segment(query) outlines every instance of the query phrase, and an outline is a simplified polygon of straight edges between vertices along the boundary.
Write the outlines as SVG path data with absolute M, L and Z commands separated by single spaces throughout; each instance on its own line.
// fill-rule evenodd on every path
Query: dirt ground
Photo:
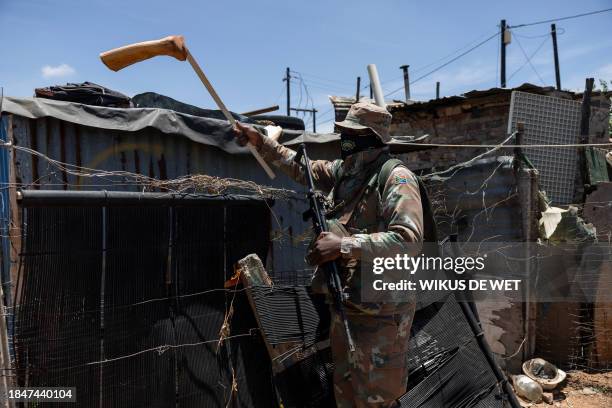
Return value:
M 582 371 L 572 371 L 568 373 L 566 381 L 557 388 L 553 393 L 553 403 L 549 404 L 545 402 L 541 402 L 537 404 L 530 403 L 520 399 L 521 404 L 525 407 L 551 407 L 574 408 L 607 408 L 612 407 L 612 372 L 600 373 L 586 373 Z

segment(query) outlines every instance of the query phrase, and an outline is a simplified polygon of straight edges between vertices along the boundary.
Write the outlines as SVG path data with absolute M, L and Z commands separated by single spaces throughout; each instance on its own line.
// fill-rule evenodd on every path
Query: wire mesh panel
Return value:
M 24 234 L 15 321 L 16 372 L 18 385 L 76 387 L 78 407 L 225 407 L 228 403 L 242 407 L 269 407 L 275 404 L 269 360 L 252 316 L 243 320 L 234 333 L 223 332 L 223 324 L 239 294 L 224 289 L 224 283 L 232 274 L 235 259 L 255 251 L 262 260 L 266 258 L 269 242 L 269 209 L 265 202 L 246 197 L 225 199 L 217 197 L 192 202 L 108 200 L 105 195 L 92 200 L 87 196 L 69 204 L 73 198 L 59 192 L 53 197 L 23 199 Z
M 175 344 L 172 328 L 166 282 L 169 236 L 168 207 L 133 207 L 107 207 L 102 209 L 105 221 L 105 252 L 103 273 L 104 313 L 103 338 L 101 342 L 104 360 L 110 360 L 101 365 L 102 379 L 102 406 L 127 407 L 167 407 L 175 403 L 174 377 L 167 374 L 174 371 L 174 352 L 140 352 L 155 347 Z
M 65 207 L 61 208 L 34 208 L 24 213 L 23 219 L 25 239 L 22 251 L 21 271 L 17 289 L 21 296 L 19 305 L 16 309 L 14 343 L 16 357 L 17 385 L 30 387 L 73 386 L 78 388 L 78 402 L 84 406 L 96 406 L 100 389 L 100 377 L 99 366 L 88 364 L 101 359 L 100 341 L 101 333 L 100 299 L 102 258 L 102 214 L 98 209 Z
M 508 129 L 509 133 L 515 131 L 519 122 L 525 123 L 523 144 L 577 144 L 580 131 L 581 103 L 571 100 L 517 91 L 512 91 Z M 573 202 L 575 177 L 578 170 L 578 148 L 552 147 L 550 148 L 525 148 L 524 152 L 529 159 L 540 172 L 540 185 L 554 205 L 562 205 Z
M 231 397 L 231 386 L 224 379 L 218 365 L 218 360 L 225 357 L 217 354 L 218 342 L 206 342 L 218 337 L 226 312 L 225 295 L 223 291 L 211 291 L 211 289 L 222 289 L 227 275 L 225 255 L 225 207 L 210 205 L 203 211 L 193 207 L 179 207 L 175 209 L 174 216 L 175 234 L 173 238 L 173 258 L 178 288 L 183 297 L 177 300 L 175 323 L 178 344 L 193 344 L 177 350 L 177 401 L 179 406 L 196 407 L 201 406 L 222 407 L 225 399 Z

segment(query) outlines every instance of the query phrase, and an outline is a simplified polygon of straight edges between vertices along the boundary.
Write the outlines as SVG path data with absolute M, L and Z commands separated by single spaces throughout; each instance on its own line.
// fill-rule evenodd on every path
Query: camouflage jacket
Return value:
M 369 189 L 366 187 L 373 177 L 377 176 L 382 166 L 390 157 L 387 148 L 359 152 L 342 161 L 311 160 L 311 165 L 315 184 L 318 189 L 327 194 L 334 206 L 333 217 L 338 219 L 350 234 L 351 257 L 357 260 L 394 255 L 400 253 L 410 253 L 416 256 L 414 243 L 420 243 L 423 239 L 423 215 L 418 182 L 415 175 L 403 165 L 393 169 L 380 195 L 378 186 Z M 265 136 L 260 151 L 265 160 L 276 166 L 297 182 L 305 183 L 303 171 L 293 160 L 296 152 Z M 349 295 L 358 300 L 361 281 L 347 282 Z M 342 168 L 340 180 L 336 180 L 339 166 Z

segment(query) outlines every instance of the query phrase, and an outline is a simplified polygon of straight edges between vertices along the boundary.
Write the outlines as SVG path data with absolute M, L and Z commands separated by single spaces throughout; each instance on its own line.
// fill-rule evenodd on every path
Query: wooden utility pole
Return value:
M 306 112 L 311 113 L 313 120 L 313 132 L 316 133 L 316 113 L 318 112 L 315 108 L 311 109 L 297 108 L 291 108 L 292 111 L 299 112 Z
M 360 96 L 360 91 L 361 79 L 358 75 L 357 80 L 356 98 L 356 102 L 359 102 Z
M 516 126 L 516 131 L 515 138 L 514 142 L 517 147 L 514 148 L 514 157 L 513 166 L 516 171 L 520 170 L 523 166 L 523 155 L 522 146 L 524 142 L 524 130 L 525 126 L 524 122 L 518 122 Z
M 585 84 L 585 88 L 581 105 L 581 114 L 580 127 L 579 144 L 588 144 L 589 141 L 591 110 L 591 96 L 594 84 L 594 78 L 586 78 Z M 578 155 L 579 167 L 578 178 L 575 184 L 576 186 L 574 199 L 580 201 L 573 201 L 576 202 L 584 202 L 586 194 L 586 185 L 590 184 L 589 170 L 586 158 L 586 148 L 581 146 L 578 150 Z
M 436 83 L 436 99 L 439 99 L 440 97 L 440 83 L 438 80 Z
M 504 88 L 506 87 L 506 28 L 506 20 L 502 19 L 500 26 L 501 31 L 500 38 L 501 43 L 500 47 L 500 59 L 501 57 L 500 66 L 501 71 L 500 74 L 501 87 Z
M 556 26 L 555 24 L 551 24 L 551 33 L 553 45 L 554 61 L 555 69 L 556 87 L 560 92 L 561 88 L 560 71 L 558 53 L 557 39 Z
M 410 99 L 410 92 L 409 73 L 408 71 L 409 65 L 403 65 L 399 67 L 401 68 L 403 72 L 404 85 L 405 91 L 405 99 L 407 103 Z
M 581 106 L 580 139 L 580 143 L 585 144 L 589 142 L 589 127 L 591 112 L 591 96 L 594 85 L 594 78 L 587 78 L 585 82 L 585 88 L 584 92 Z
M 287 82 L 286 83 L 286 102 L 287 116 L 291 115 L 290 94 L 290 81 L 291 77 L 290 73 L 290 69 L 288 66 L 286 69 L 286 77 L 282 80 Z

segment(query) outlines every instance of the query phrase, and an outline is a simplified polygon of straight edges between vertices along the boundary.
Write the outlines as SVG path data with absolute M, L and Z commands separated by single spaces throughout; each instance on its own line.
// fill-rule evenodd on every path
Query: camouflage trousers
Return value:
M 332 309 L 332 319 L 330 337 L 332 355 L 335 367 L 334 376 L 334 390 L 337 407 L 341 408 L 364 407 L 388 407 L 406 392 L 408 373 L 407 365 L 409 336 L 414 314 L 414 308 L 411 312 L 387 316 L 347 315 L 348 322 L 355 345 L 356 351 L 351 353 L 348 347 L 343 325 L 338 315 Z

